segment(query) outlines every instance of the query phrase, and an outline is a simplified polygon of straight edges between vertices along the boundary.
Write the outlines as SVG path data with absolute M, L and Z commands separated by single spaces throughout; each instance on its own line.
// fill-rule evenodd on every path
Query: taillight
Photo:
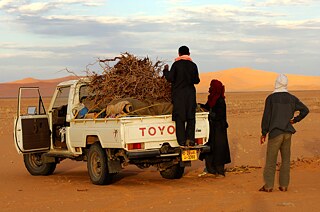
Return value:
M 205 139 L 201 138 L 196 138 L 195 141 L 195 143 L 199 144 L 197 145 L 202 145 L 203 144 L 203 140 Z
M 130 143 L 132 144 L 127 144 L 127 146 L 128 150 L 143 149 L 144 149 L 144 143 Z

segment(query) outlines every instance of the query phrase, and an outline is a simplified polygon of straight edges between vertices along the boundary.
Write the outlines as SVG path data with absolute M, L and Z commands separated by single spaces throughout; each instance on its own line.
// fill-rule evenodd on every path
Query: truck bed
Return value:
M 179 146 L 176 140 L 175 129 L 175 124 L 171 115 L 161 115 L 157 116 L 130 117 L 114 118 L 79 119 L 75 119 L 70 122 L 70 127 L 66 129 L 68 130 L 69 139 L 72 139 L 72 147 L 85 147 L 87 137 L 94 137 L 98 138 L 103 148 L 120 148 L 128 150 L 129 144 L 144 143 L 144 150 L 153 149 L 159 149 L 164 143 L 168 143 L 172 147 L 177 147 Z M 208 112 L 202 112 L 200 113 L 196 113 L 196 123 L 195 138 L 202 138 L 203 144 L 204 144 L 208 141 L 209 133 Z

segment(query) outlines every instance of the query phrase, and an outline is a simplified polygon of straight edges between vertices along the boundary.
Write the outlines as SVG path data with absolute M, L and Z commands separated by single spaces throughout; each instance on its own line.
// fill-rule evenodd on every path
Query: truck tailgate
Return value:
M 157 148 L 161 147 L 163 143 L 169 143 L 173 147 L 179 146 L 176 140 L 175 129 L 175 123 L 172 119 L 172 115 L 160 115 L 162 116 L 142 117 L 138 118 L 134 117 L 127 117 L 122 120 L 123 140 L 125 144 L 140 143 L 144 143 L 146 149 L 150 149 Z M 196 121 L 195 138 L 203 138 L 203 144 L 208 141 L 209 134 L 209 130 L 208 113 L 205 112 L 201 113 L 196 113 Z

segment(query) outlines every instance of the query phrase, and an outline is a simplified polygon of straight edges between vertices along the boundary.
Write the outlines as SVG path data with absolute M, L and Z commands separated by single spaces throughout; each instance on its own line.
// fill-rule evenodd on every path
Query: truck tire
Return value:
M 176 164 L 172 166 L 166 169 L 167 170 L 160 171 L 161 176 L 166 179 L 179 179 L 183 176 L 184 172 L 184 167 L 182 167 L 178 164 Z
M 54 171 L 56 167 L 56 163 L 44 163 L 41 156 L 42 156 L 42 153 L 33 153 L 29 154 L 25 154 L 23 155 L 24 159 L 24 162 L 25 166 L 30 174 L 33 175 L 37 176 L 38 175 L 51 175 Z
M 91 182 L 96 185 L 102 185 L 111 184 L 114 174 L 110 173 L 109 172 L 107 162 L 107 155 L 105 151 L 100 145 L 100 144 L 96 143 L 91 146 L 88 153 L 88 158 L 87 167 Z

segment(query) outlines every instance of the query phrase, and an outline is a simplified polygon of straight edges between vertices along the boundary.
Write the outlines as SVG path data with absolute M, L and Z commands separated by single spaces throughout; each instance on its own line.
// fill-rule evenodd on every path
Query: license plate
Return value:
M 183 150 L 182 153 L 182 161 L 186 161 L 197 160 L 198 158 L 197 150 Z

